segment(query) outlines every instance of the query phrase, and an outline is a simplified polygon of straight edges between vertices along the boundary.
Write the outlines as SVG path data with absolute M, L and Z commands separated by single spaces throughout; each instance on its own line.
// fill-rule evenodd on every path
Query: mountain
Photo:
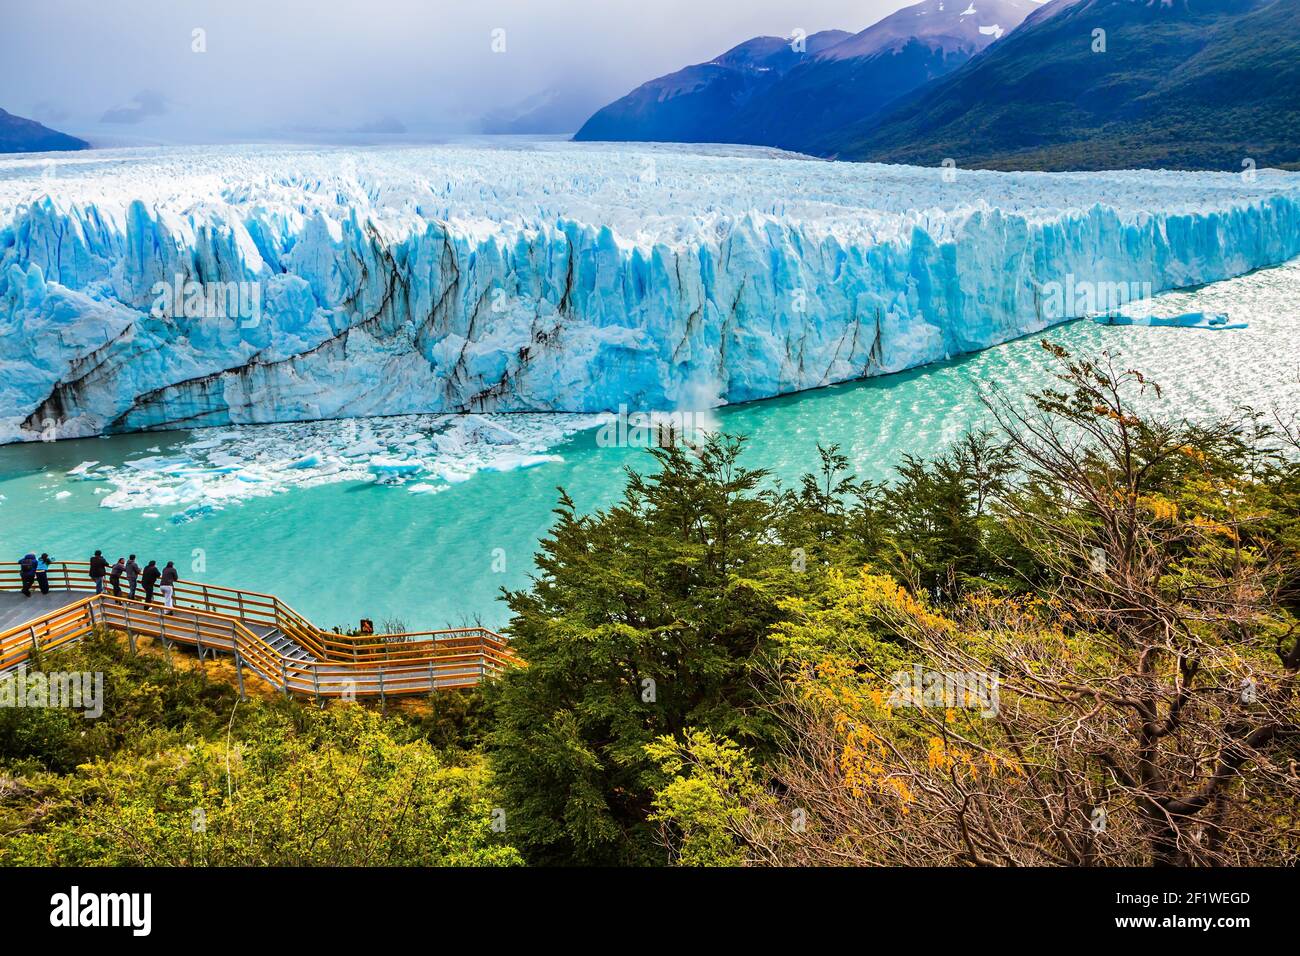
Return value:
M 824 143 L 825 152 L 842 158 L 935 165 L 950 157 L 960 166 L 1053 170 L 1164 167 L 1241 170 L 1249 158 L 1259 167 L 1300 165 L 1300 3 L 1295 0 L 1055 0 L 1030 15 L 1016 32 L 954 72 L 900 99 L 878 115 L 848 127 Z
M 50 129 L 33 120 L 11 114 L 0 108 L 0 153 L 60 151 L 85 149 L 90 145 L 82 140 Z
M 484 114 L 481 121 L 482 132 L 490 134 L 549 134 L 570 133 L 579 128 L 600 102 L 595 93 L 584 90 L 574 90 L 562 87 L 552 87 L 509 106 Z
M 804 52 L 796 52 L 790 40 L 767 36 L 750 39 L 707 63 L 697 64 L 647 82 L 620 99 L 594 113 L 575 135 L 574 140 L 623 140 L 693 142 L 729 141 L 719 135 L 736 109 L 757 93 L 769 88 L 781 75 L 798 65 L 807 56 L 817 54 L 850 37 L 846 31 L 825 31 L 806 37 Z
M 902 95 L 953 70 L 1017 26 L 1039 4 L 1033 0 L 923 0 L 885 18 L 857 34 L 828 31 L 808 37 L 804 52 L 795 52 L 790 41 L 772 37 L 755 38 L 712 60 L 651 81 L 594 115 L 574 139 L 705 141 L 765 145 L 821 153 L 845 125 L 862 122 Z
M 899 11 L 791 69 L 760 97 L 753 97 L 733 114 L 726 128 L 726 141 L 775 146 L 824 154 L 844 126 L 865 120 L 904 94 L 953 71 L 1013 29 L 1040 5 L 1034 0 L 925 0 Z

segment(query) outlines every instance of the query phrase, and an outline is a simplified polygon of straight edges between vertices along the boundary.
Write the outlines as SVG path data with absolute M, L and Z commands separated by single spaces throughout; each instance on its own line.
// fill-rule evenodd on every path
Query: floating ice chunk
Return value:
M 486 466 L 484 470 L 503 472 L 534 467 L 542 464 L 563 462 L 563 457 L 558 455 L 526 455 L 524 456 L 505 456 L 494 460 Z
M 181 512 L 176 513 L 171 516 L 171 521 L 173 525 L 178 525 L 187 523 L 212 514 L 217 510 L 212 504 L 204 504 L 202 505 L 195 505 L 188 508 Z
M 72 496 L 72 492 L 64 490 L 57 493 L 54 496 L 56 500 L 62 500 Z
M 508 429 L 487 419 L 477 416 L 470 416 L 461 426 L 461 431 L 466 439 L 483 441 L 495 445 L 506 445 L 517 444 L 520 439 L 515 433 Z
M 340 453 L 343 457 L 349 458 L 364 457 L 383 453 L 387 450 L 387 446 L 371 439 L 354 444 L 343 449 Z
M 416 494 L 431 494 L 441 492 L 447 490 L 447 485 L 435 485 L 423 482 L 419 482 L 408 486 L 408 492 Z
M 376 457 L 369 462 L 367 467 L 371 473 L 381 477 L 403 477 L 417 474 L 425 470 L 422 462 L 403 459 Z
M 204 477 L 211 477 L 231 474 L 237 470 L 235 466 L 227 466 L 215 468 L 206 468 L 196 467 L 190 466 L 163 469 L 168 476 L 185 478 Z
M 1210 314 L 1199 312 L 1193 312 L 1170 317 L 1146 316 L 1130 316 L 1119 314 L 1107 314 L 1094 317 L 1094 321 L 1099 324 L 1117 326 L 1141 326 L 1190 328 L 1210 330 L 1235 330 L 1248 328 L 1248 322 L 1231 322 L 1227 314 Z
M 171 459 L 158 456 L 153 456 L 144 458 L 126 461 L 124 466 L 140 471 L 164 471 L 186 467 L 189 463 L 187 459 Z
M 99 460 L 92 460 L 88 461 L 84 461 L 66 473 L 70 476 L 73 476 L 85 474 L 90 469 L 99 464 Z

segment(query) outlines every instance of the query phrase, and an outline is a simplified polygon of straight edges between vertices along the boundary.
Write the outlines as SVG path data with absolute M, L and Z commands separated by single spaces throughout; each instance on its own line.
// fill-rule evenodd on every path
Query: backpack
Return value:
M 20 561 L 20 569 L 23 574 L 34 574 L 36 569 L 37 562 L 34 556 L 24 556 Z

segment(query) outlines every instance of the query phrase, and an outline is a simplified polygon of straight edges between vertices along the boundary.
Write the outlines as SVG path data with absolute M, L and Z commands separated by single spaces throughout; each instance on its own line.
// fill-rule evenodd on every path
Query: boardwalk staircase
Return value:
M 273 595 L 184 581 L 176 583 L 173 609 L 109 593 L 95 594 L 86 563 L 58 561 L 49 571 L 51 593 L 23 597 L 17 563 L 0 563 L 0 677 L 21 667 L 35 649 L 47 651 L 73 643 L 100 626 L 124 633 L 133 653 L 139 636 L 154 638 L 169 652 L 175 644 L 193 646 L 201 661 L 212 654 L 233 657 L 242 695 L 245 669 L 289 695 L 350 699 L 413 695 L 472 686 L 521 663 L 502 636 L 482 627 L 410 633 L 346 636 L 319 629 Z

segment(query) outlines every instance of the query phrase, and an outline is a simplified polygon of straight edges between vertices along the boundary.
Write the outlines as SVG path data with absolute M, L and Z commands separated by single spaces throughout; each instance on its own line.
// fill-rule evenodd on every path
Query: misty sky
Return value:
M 0 107 L 102 144 L 160 141 L 193 142 L 320 135 L 366 129 L 385 131 L 394 119 L 414 135 L 479 130 L 481 117 L 547 90 L 560 89 L 571 102 L 601 105 L 655 75 L 707 59 L 753 35 L 840 28 L 856 32 L 906 3 L 901 0 L 411 0 L 0 0 Z M 206 53 L 192 52 L 192 30 L 206 30 Z M 492 53 L 492 30 L 505 29 L 505 53 Z

